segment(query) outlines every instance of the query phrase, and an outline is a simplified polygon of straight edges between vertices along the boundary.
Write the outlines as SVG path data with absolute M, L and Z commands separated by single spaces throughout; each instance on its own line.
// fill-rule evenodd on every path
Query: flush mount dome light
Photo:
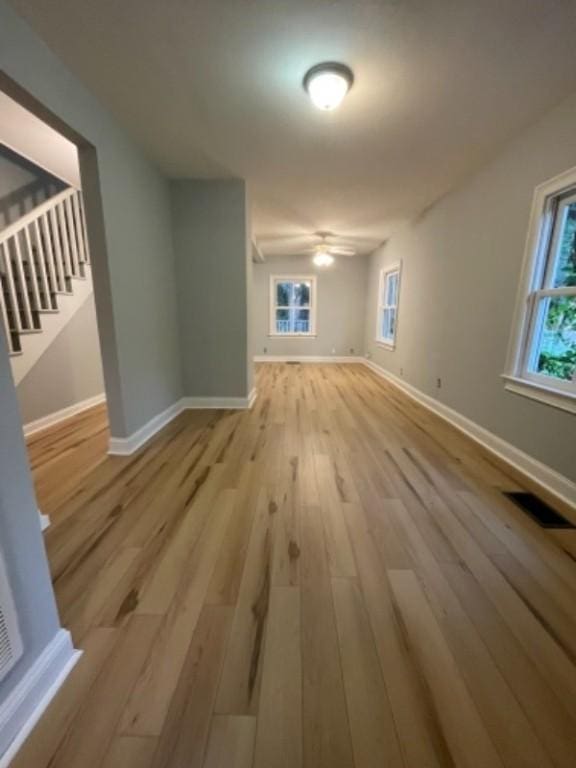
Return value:
M 326 62 L 312 67 L 305 75 L 303 85 L 315 106 L 323 110 L 332 110 L 338 107 L 353 84 L 353 74 L 349 67 L 340 63 Z

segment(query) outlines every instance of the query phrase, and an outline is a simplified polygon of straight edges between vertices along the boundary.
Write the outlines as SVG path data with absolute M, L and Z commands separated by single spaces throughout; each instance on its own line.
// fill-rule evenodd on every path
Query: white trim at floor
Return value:
M 102 403 L 106 401 L 106 395 L 102 393 L 60 410 L 24 425 L 23 426 L 24 435 L 27 437 L 41 430 L 45 429 L 71 417 L 83 411 Z
M 120 455 L 125 456 L 130 455 L 146 443 L 159 431 L 185 410 L 193 409 L 244 410 L 251 409 L 257 397 L 257 390 L 253 389 L 247 397 L 184 397 L 175 403 L 163 412 L 154 417 L 145 425 L 128 437 L 124 438 L 110 437 L 108 453 L 112 455 Z
M 253 405 L 256 398 L 256 390 L 253 389 L 248 397 L 186 397 L 182 399 L 182 410 L 191 409 L 250 409 Z
M 576 508 L 576 484 L 568 478 L 507 442 L 448 406 L 431 397 L 382 368 L 370 360 L 363 359 L 364 364 L 379 376 L 396 386 L 409 396 L 450 423 L 460 431 L 517 470 L 532 479 L 549 492 L 567 504 Z
M 331 363 L 336 364 L 357 363 L 364 362 L 364 358 L 356 356 L 300 356 L 290 355 L 286 356 L 266 355 L 259 355 L 254 357 L 254 362 L 259 363 L 281 363 L 285 362 L 300 363 L 320 363 L 324 364 Z
M 0 768 L 7 768 L 20 748 L 39 720 L 83 653 L 74 649 L 70 634 L 66 629 L 60 629 L 55 636 L 0 707 L 0 737 L 4 742 L 4 735 L 8 736 L 9 744 L 0 758 Z
M 38 509 L 40 519 L 41 529 L 43 531 L 45 531 L 50 525 L 50 519 L 49 515 L 45 514 L 44 514 L 39 510 Z

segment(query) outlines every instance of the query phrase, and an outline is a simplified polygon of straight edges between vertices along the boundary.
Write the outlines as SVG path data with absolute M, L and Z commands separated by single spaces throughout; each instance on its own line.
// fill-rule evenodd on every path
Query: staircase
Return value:
M 23 355 L 26 336 L 42 333 L 49 322 L 49 316 L 61 313 L 65 302 L 77 292 L 85 294 L 87 289 L 74 281 L 85 281 L 89 278 L 89 253 L 82 196 L 81 191 L 69 188 L 45 202 L 0 232 L 0 314 L 5 328 L 10 356 L 16 358 Z

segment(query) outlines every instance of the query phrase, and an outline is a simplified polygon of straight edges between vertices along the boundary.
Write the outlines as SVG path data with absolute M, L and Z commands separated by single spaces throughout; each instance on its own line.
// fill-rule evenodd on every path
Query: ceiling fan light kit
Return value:
M 326 251 L 318 251 L 313 258 L 313 262 L 316 266 L 321 267 L 326 267 L 331 266 L 334 262 L 334 258 L 331 254 Z
M 316 65 L 308 70 L 304 78 L 303 85 L 314 105 L 324 111 L 330 111 L 336 109 L 341 103 L 353 84 L 354 77 L 351 69 L 343 64 L 335 62 L 325 62 Z

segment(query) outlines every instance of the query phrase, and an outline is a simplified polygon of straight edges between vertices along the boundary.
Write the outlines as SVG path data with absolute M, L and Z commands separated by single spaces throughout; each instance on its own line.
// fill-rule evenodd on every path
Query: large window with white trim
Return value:
M 397 324 L 398 307 L 400 284 L 400 264 L 393 264 L 380 271 L 378 299 L 376 341 L 379 343 L 391 348 L 395 347 Z
M 523 274 L 507 371 L 508 388 L 569 410 L 576 410 L 576 169 L 538 188 L 535 195 Z
M 270 276 L 270 335 L 293 336 L 315 336 L 316 288 L 316 276 Z

